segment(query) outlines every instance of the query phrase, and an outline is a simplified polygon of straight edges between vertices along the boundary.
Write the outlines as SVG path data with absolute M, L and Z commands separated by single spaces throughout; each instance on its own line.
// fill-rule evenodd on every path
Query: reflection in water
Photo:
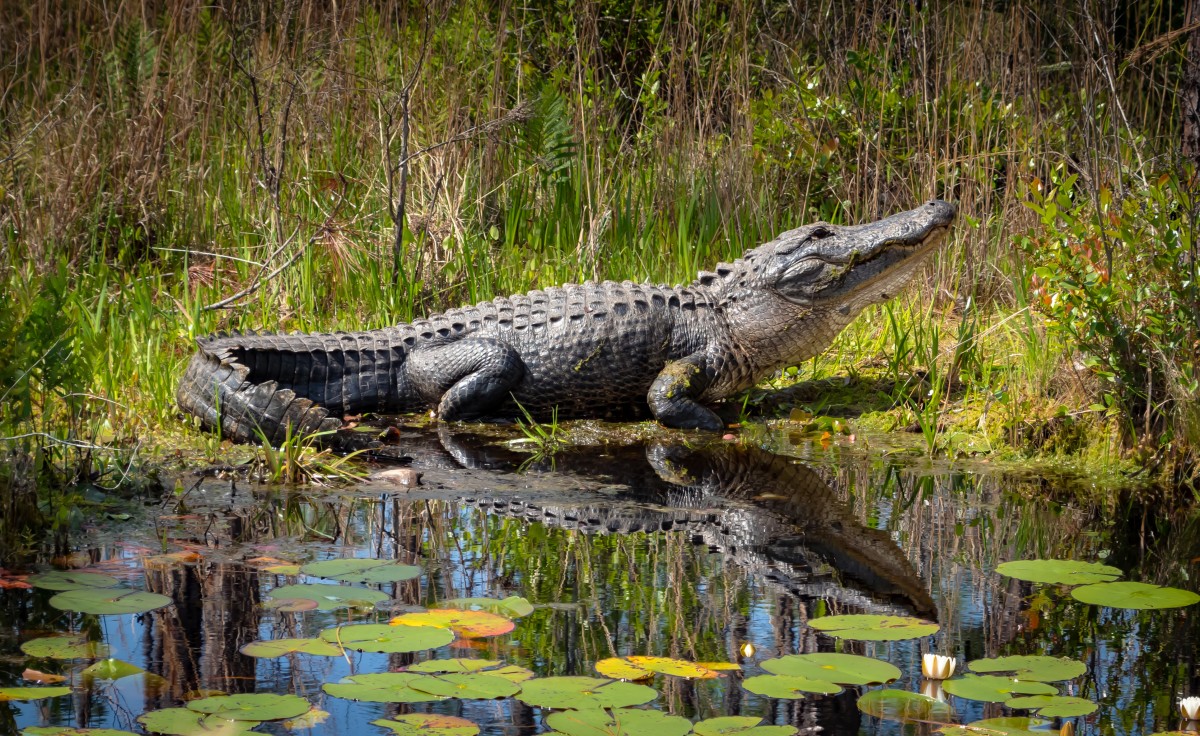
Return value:
M 657 708 L 692 718 L 742 714 L 832 733 L 902 733 L 904 728 L 862 717 L 855 707 L 856 691 L 787 702 L 744 692 L 740 678 L 760 673 L 756 662 L 782 654 L 833 650 L 834 642 L 805 625 L 810 616 L 855 612 L 910 613 L 938 620 L 944 629 L 931 640 L 875 644 L 840 642 L 838 650 L 888 659 L 907 673 L 894 687 L 918 689 L 920 653 L 932 650 L 965 658 L 1014 653 L 1048 653 L 1086 660 L 1090 674 L 1070 685 L 1071 693 L 1098 700 L 1105 707 L 1090 719 L 1097 733 L 1145 733 L 1172 725 L 1172 696 L 1197 691 L 1197 617 L 1181 612 L 1129 614 L 1075 604 L 1058 590 L 1033 588 L 990 572 L 1001 560 L 1039 556 L 1107 557 L 1136 579 L 1180 585 L 1200 551 L 1195 522 L 1108 525 L 1101 515 L 1022 498 L 1022 487 L 987 475 L 923 475 L 874 460 L 847 457 L 837 466 L 807 466 L 793 457 L 727 443 L 701 447 L 656 444 L 568 451 L 539 465 L 499 444 L 445 434 L 407 437 L 405 447 L 425 474 L 424 486 L 401 489 L 381 479 L 344 492 L 248 487 L 246 481 L 207 480 L 181 500 L 168 500 L 156 525 L 120 530 L 121 540 L 97 538 L 92 566 L 171 597 L 175 605 L 143 616 L 94 618 L 50 610 L 45 591 L 0 592 L 0 620 L 5 623 L 0 686 L 16 685 L 23 668 L 70 672 L 70 663 L 25 660 L 19 642 L 69 627 L 112 643 L 115 655 L 165 677 L 165 689 L 138 678 L 34 704 L 0 703 L 0 733 L 42 723 L 139 729 L 133 719 L 147 709 L 178 706 L 193 691 L 298 693 L 331 713 L 311 734 L 375 733 L 369 720 L 402 712 L 431 711 L 463 716 L 483 725 L 486 733 L 529 734 L 544 730 L 539 712 L 512 700 L 395 706 L 355 703 L 325 696 L 319 688 L 348 674 L 392 670 L 429 655 L 356 655 L 344 659 L 294 655 L 259 661 L 239 654 L 240 647 L 255 639 L 311 636 L 337 622 L 385 619 L 395 611 L 456 597 L 522 595 L 539 607 L 507 637 L 471 641 L 433 652 L 434 657 L 470 656 L 504 659 L 546 675 L 591 675 L 597 659 L 628 654 L 658 654 L 702 661 L 740 660 L 745 672 L 709 682 L 659 678 Z M 266 591 L 296 578 L 264 571 L 270 561 L 342 556 L 384 557 L 421 565 L 426 573 L 415 580 L 381 586 L 391 597 L 380 614 L 272 611 L 261 606 Z M 1003 714 L 1001 707 L 962 702 L 957 707 L 965 720 Z M 191 547 L 202 553 L 198 563 L 175 564 L 154 554 Z M 748 659 L 738 651 L 748 641 L 758 650 Z

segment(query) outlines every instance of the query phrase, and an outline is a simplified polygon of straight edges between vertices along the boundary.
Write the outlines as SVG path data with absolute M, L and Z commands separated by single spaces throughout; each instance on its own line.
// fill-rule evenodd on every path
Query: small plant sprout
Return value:
M 1063 724 L 1061 729 L 1059 733 L 1060 736 L 1075 736 L 1075 729 L 1073 721 L 1067 721 L 1063 723 Z
M 1191 696 L 1179 700 L 1179 709 L 1182 716 L 1185 721 L 1194 722 L 1200 720 L 1200 696 Z
M 939 681 L 947 679 L 953 676 L 956 666 L 956 660 L 952 657 L 930 653 L 922 655 L 922 672 L 925 678 L 930 680 Z

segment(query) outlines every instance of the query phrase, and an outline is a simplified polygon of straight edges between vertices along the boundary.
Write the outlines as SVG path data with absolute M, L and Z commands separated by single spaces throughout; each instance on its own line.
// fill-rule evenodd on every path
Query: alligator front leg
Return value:
M 658 421 L 665 426 L 680 429 L 699 429 L 718 431 L 724 428 L 724 423 L 714 411 L 696 401 L 696 397 L 700 396 L 709 385 L 711 378 L 704 366 L 706 357 L 702 354 L 697 354 L 666 365 L 654 381 L 648 393 L 647 400 L 651 410 Z
M 418 393 L 431 401 L 438 401 L 438 417 L 444 421 L 457 421 L 474 419 L 494 412 L 508 397 L 525 375 L 525 366 L 516 350 L 503 342 L 488 337 L 462 340 L 444 345 L 416 349 L 410 355 L 407 366 L 407 376 Z

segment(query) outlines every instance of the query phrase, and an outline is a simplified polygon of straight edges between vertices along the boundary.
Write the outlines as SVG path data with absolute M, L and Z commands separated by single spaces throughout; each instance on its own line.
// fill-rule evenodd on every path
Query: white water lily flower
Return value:
M 956 664 L 956 660 L 952 657 L 929 653 L 922 656 L 922 673 L 927 679 L 934 680 L 944 680 L 952 677 L 955 671 Z
M 1182 699 L 1179 703 L 1179 707 L 1181 714 L 1185 720 L 1193 721 L 1200 720 L 1200 697 L 1194 696 Z

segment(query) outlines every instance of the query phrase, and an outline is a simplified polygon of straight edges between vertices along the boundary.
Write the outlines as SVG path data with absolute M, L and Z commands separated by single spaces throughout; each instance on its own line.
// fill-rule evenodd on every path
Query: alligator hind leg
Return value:
M 701 395 L 710 382 L 710 378 L 704 368 L 702 355 L 695 355 L 666 365 L 656 378 L 647 395 L 648 403 L 657 420 L 665 426 L 678 429 L 699 429 L 718 431 L 724 428 L 725 424 L 715 412 L 697 401 L 694 397 Z
M 454 421 L 476 419 L 493 412 L 508 399 L 510 393 L 525 376 L 525 366 L 516 350 L 503 342 L 488 337 L 462 340 L 439 346 L 417 349 L 410 354 L 407 365 L 408 378 L 422 396 L 438 401 L 438 416 L 445 421 Z

